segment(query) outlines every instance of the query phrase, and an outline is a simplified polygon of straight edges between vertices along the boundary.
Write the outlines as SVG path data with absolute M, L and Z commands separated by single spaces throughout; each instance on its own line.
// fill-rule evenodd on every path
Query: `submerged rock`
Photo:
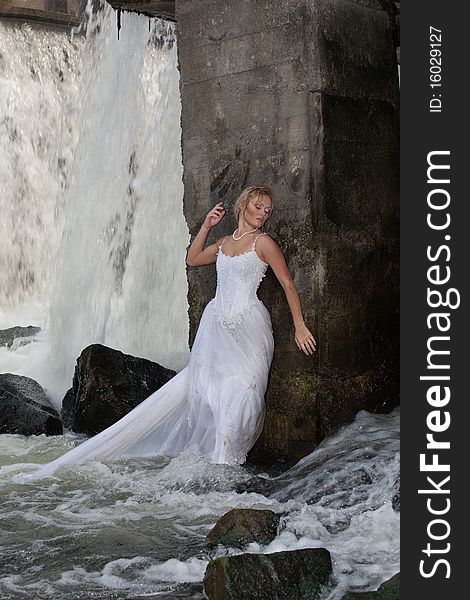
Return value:
M 390 579 L 381 584 L 377 591 L 361 592 L 350 592 L 343 596 L 342 600 L 399 600 L 400 596 L 400 574 L 398 573 Z
M 62 417 L 64 426 L 76 432 L 94 435 L 116 422 L 175 375 L 175 372 L 151 361 L 125 354 L 117 350 L 98 344 L 93 344 L 84 349 L 77 361 L 72 387 L 65 395 L 62 408 Z
M 392 499 L 392 507 L 395 512 L 400 512 L 400 506 L 401 502 L 400 497 L 400 490 L 398 490 L 394 495 Z
M 242 509 L 232 509 L 221 517 L 217 522 L 213 529 L 209 532 L 208 537 L 212 545 L 216 545 L 221 544 L 227 546 L 241 548 L 252 542 L 256 542 L 263 545 L 269 544 L 276 536 L 280 519 L 279 515 L 270 510 Z
M 0 347 L 5 346 L 11 348 L 16 340 L 18 340 L 17 346 L 25 345 L 30 342 L 35 335 L 41 331 L 40 327 L 31 326 L 23 327 L 19 326 L 15 326 L 4 330 L 0 330 Z
M 268 554 L 244 554 L 219 558 L 209 562 L 204 579 L 204 590 L 210 600 L 317 600 L 328 581 L 332 571 L 331 559 L 328 551 L 322 548 L 314 549 L 313 548 Z
M 51 405 L 42 387 L 34 379 L 14 374 L 0 374 L 0 433 L 31 435 L 35 434 L 58 435 L 63 432 L 62 424 L 59 415 Z

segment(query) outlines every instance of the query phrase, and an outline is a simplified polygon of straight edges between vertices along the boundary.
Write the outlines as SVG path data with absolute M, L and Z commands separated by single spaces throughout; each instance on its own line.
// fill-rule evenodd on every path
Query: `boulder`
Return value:
M 324 548 L 312 549 L 306 549 L 268 554 L 244 554 L 219 558 L 209 562 L 204 579 L 204 589 L 209 600 L 319 600 L 322 591 L 329 580 L 332 570 L 331 560 L 329 552 Z
M 400 596 L 400 574 L 398 573 L 390 579 L 381 584 L 377 591 L 361 592 L 350 592 L 343 596 L 342 600 L 399 600 Z
M 31 435 L 35 434 L 58 435 L 63 432 L 62 424 L 59 415 L 51 405 L 42 387 L 34 379 L 14 374 L 0 374 L 0 433 Z
M 18 345 L 24 345 L 30 342 L 33 337 L 41 330 L 40 327 L 29 326 L 25 327 L 15 326 L 4 330 L 0 330 L 0 347 L 5 346 L 10 348 L 18 338 Z
M 207 536 L 213 546 L 220 544 L 227 546 L 241 548 L 252 542 L 256 542 L 262 545 L 268 545 L 276 536 L 280 519 L 279 515 L 270 510 L 242 509 L 232 509 L 218 520 L 215 526 Z
M 174 376 L 175 372 L 149 360 L 128 355 L 114 349 L 98 344 L 93 344 L 83 350 L 76 364 L 72 387 L 64 397 L 62 411 L 64 426 L 76 432 L 94 435 L 105 429 L 120 419 Z

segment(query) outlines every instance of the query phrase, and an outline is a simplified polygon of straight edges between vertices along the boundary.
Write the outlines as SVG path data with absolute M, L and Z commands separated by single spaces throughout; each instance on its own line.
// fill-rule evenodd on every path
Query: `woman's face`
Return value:
M 272 210 L 272 199 L 268 196 L 263 195 L 256 198 L 251 198 L 248 202 L 243 214 L 244 219 L 247 224 L 253 228 L 257 227 L 261 229 L 269 218 L 270 218 Z

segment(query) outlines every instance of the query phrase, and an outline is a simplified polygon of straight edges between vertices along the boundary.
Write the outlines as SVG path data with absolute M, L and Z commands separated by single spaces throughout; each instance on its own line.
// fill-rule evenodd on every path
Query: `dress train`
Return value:
M 243 464 L 247 453 L 261 433 L 265 410 L 264 397 L 273 351 L 273 337 L 269 312 L 255 294 L 268 266 L 257 256 L 255 245 L 259 235 L 248 252 L 234 256 L 224 254 L 220 245 L 216 261 L 217 277 L 217 293 L 204 310 L 187 366 L 169 381 L 116 423 L 28 476 L 29 480 L 48 476 L 62 466 L 92 461 L 108 461 L 132 457 L 176 456 L 194 443 L 210 462 L 230 464 Z

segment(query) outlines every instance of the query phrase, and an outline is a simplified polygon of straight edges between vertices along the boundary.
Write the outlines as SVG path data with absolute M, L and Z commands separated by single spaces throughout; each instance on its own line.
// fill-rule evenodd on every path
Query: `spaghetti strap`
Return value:
M 253 242 L 252 247 L 252 248 L 250 249 L 255 250 L 255 246 L 258 239 L 260 237 L 263 235 L 267 235 L 266 234 L 265 232 L 262 233 L 256 236 Z
M 226 240 L 228 236 L 225 236 L 219 246 L 218 249 L 221 250 L 223 245 Z

